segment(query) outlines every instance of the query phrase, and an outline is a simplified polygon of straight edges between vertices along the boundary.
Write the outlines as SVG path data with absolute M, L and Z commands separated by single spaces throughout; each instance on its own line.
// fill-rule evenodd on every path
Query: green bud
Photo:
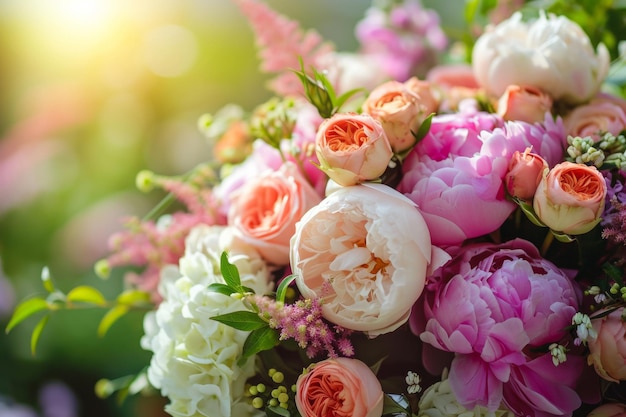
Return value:
M 136 186 L 140 191 L 145 192 L 149 192 L 154 188 L 155 184 L 155 175 L 152 171 L 146 170 L 142 170 L 137 174 L 135 182 Z
M 259 397 L 255 397 L 252 401 L 252 406 L 257 409 L 259 409 L 263 408 L 264 404 L 264 403 L 263 399 Z
M 104 259 L 97 261 L 94 267 L 94 272 L 95 270 L 96 275 L 102 279 L 108 279 L 110 275 L 111 269 L 109 262 L 105 259 Z

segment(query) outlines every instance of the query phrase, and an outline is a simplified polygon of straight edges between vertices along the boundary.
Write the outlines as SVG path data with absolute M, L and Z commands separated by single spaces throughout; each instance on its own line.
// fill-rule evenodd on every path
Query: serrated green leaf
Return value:
M 225 284 L 219 283 L 211 283 L 207 288 L 209 291 L 218 293 L 229 296 L 232 294 L 237 292 L 229 286 Z
M 291 417 L 291 415 L 289 411 L 288 410 L 278 406 L 269 406 L 265 408 L 266 413 L 268 417 Z
M 284 302 L 286 294 L 286 292 L 290 284 L 296 279 L 297 275 L 295 274 L 291 274 L 283 279 L 279 285 L 276 292 L 276 301 L 280 302 Z
M 24 301 L 17 306 L 6 328 L 6 333 L 8 333 L 18 324 L 27 318 L 40 311 L 44 310 L 49 309 L 48 303 L 45 299 L 37 297 L 38 298 L 32 298 Z
M 143 304 L 150 303 L 150 294 L 144 291 L 134 289 L 130 289 L 121 293 L 116 299 L 117 303 L 127 306 L 141 305 Z
M 49 319 L 49 314 L 46 314 L 37 324 L 33 330 L 31 336 L 31 340 L 30 344 L 31 350 L 32 355 L 34 356 L 36 352 L 36 347 L 43 330 Z
M 240 292 L 241 286 L 240 276 L 238 270 L 234 265 L 229 262 L 227 252 L 222 252 L 220 260 L 220 267 L 221 273 L 227 285 L 234 289 L 236 292 Z
M 268 323 L 261 318 L 258 314 L 250 311 L 239 311 L 235 312 L 229 313 L 212 317 L 210 318 L 220 322 L 236 329 L 244 331 L 252 331 L 269 325 Z
M 44 287 L 48 293 L 51 293 L 55 291 L 55 288 L 51 278 L 51 275 L 48 267 L 46 266 L 42 268 L 41 278 Z
M 83 285 L 75 288 L 70 291 L 67 295 L 67 301 L 72 302 L 82 302 L 94 304 L 102 306 L 106 304 L 106 300 L 100 291 L 90 286 Z
M 250 333 L 244 343 L 241 359 L 238 360 L 238 365 L 242 366 L 250 356 L 262 351 L 271 349 L 278 343 L 279 339 L 278 331 L 267 326 L 255 330 Z
M 115 322 L 129 311 L 129 306 L 125 305 L 117 305 L 108 311 L 104 316 L 100 322 L 97 330 L 98 336 L 103 337 Z

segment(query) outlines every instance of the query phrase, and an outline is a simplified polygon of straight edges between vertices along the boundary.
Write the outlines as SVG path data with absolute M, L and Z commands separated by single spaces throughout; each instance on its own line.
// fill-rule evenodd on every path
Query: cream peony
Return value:
M 163 268 L 159 290 L 163 299 L 157 310 L 146 315 L 144 322 L 145 334 L 141 341 L 142 347 L 154 353 L 147 372 L 150 383 L 171 400 L 165 410 L 174 417 L 202 416 L 221 417 L 253 415 L 255 411 L 242 400 L 246 380 L 254 374 L 254 360 L 248 360 L 242 369 L 237 364 L 247 333 L 222 324 L 209 317 L 245 309 L 240 300 L 206 290 L 211 283 L 224 282 L 219 272 L 219 259 L 224 250 L 228 250 L 230 262 L 236 265 L 241 275 L 242 284 L 252 288 L 259 294 L 269 291 L 269 273 L 265 263 L 251 247 L 233 237 L 232 228 L 199 226 L 191 231 L 186 241 L 186 254 L 180 259 L 179 266 L 171 265 Z
M 321 297 L 323 302 L 322 309 L 324 318 L 345 328 L 365 332 L 371 336 L 393 331 L 407 320 L 412 306 L 423 290 L 432 251 L 429 231 L 417 207 L 400 193 L 389 187 L 378 184 L 368 184 L 341 188 L 331 193 L 317 206 L 307 212 L 296 228 L 296 232 L 291 242 L 291 268 L 297 276 L 296 283 L 303 296 L 310 298 Z
M 523 85 L 537 88 L 547 93 L 555 100 L 562 100 L 571 104 L 581 103 L 589 99 L 597 93 L 601 84 L 608 73 L 610 58 L 607 48 L 601 43 L 595 52 L 589 39 L 580 26 L 563 16 L 542 13 L 537 20 L 523 23 L 521 13 L 517 12 L 507 20 L 494 27 L 490 27 L 477 41 L 473 49 L 472 64 L 477 81 L 489 94 L 498 97 L 502 96 L 509 85 Z

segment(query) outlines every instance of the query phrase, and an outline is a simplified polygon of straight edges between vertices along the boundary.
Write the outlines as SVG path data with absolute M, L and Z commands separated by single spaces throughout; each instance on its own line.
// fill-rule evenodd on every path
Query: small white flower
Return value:
M 565 347 L 556 343 L 552 343 L 549 347 L 549 350 L 551 354 L 554 366 L 558 366 L 560 363 L 564 363 L 567 359 L 566 355 L 566 351 Z
M 420 377 L 417 373 L 410 371 L 409 370 L 405 379 L 406 382 L 408 386 L 406 391 L 410 394 L 415 394 L 421 392 L 422 389 L 420 385 L 421 381 Z
M 575 342 L 578 346 L 582 343 L 586 343 L 590 340 L 595 340 L 597 337 L 597 333 L 594 329 L 592 325 L 591 320 L 588 315 L 578 312 L 572 317 L 572 324 L 576 326 L 576 330 L 577 338 Z

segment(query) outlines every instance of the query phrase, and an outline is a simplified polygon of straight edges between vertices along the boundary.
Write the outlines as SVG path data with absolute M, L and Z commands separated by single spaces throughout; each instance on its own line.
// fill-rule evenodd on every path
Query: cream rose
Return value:
M 552 98 L 537 88 L 529 86 L 510 85 L 506 88 L 505 92 L 498 101 L 497 112 L 505 120 L 523 121 L 529 123 L 543 122 L 545 120 L 546 112 L 550 112 L 552 107 Z
M 340 417 L 381 417 L 383 410 L 383 393 L 380 383 L 375 375 L 366 364 L 356 359 L 341 358 L 327 360 L 311 365 L 297 380 L 296 406 L 303 417 L 335 416 Z
M 472 66 L 478 83 L 492 96 L 500 97 L 509 85 L 521 85 L 535 87 L 547 93 L 555 100 L 562 100 L 571 104 L 582 103 L 595 95 L 608 72 L 610 57 L 607 48 L 601 43 L 595 52 L 591 42 L 580 26 L 565 17 L 542 13 L 536 21 L 522 22 L 522 13 L 518 12 L 496 26 L 490 27 L 475 43 L 472 56 Z
M 417 207 L 408 199 L 392 188 L 379 184 L 369 184 L 341 188 L 333 192 L 317 206 L 310 210 L 297 226 L 296 233 L 291 242 L 291 268 L 297 276 L 296 283 L 303 296 L 309 298 L 321 298 L 323 316 L 329 321 L 349 329 L 366 332 L 371 337 L 394 330 L 407 321 L 412 306 L 423 290 L 432 251 L 429 231 Z
M 609 98 L 605 95 L 592 99 L 589 103 L 577 107 L 564 118 L 564 126 L 568 135 L 576 137 L 591 137 L 598 140 L 602 134 L 607 132 L 617 136 L 622 130 L 626 129 L 626 106 L 620 104 L 616 98 Z
M 398 153 L 408 149 L 415 144 L 416 140 L 412 132 L 416 132 L 427 116 L 438 109 L 438 101 L 433 94 L 430 84 L 413 77 L 406 82 L 390 81 L 383 83 L 373 90 L 362 105 L 362 111 L 380 121 L 387 136 L 394 152 Z
M 389 141 L 381 124 L 368 114 L 339 113 L 321 123 L 317 132 L 316 139 L 316 153 L 320 162 L 320 167 L 332 180 L 343 186 L 354 185 L 365 181 L 378 179 L 385 171 L 393 155 Z
M 605 201 L 606 185 L 603 177 L 599 170 L 593 166 L 589 166 L 568 162 L 564 162 L 544 172 L 543 177 L 538 186 L 533 201 L 533 208 L 540 220 L 553 230 L 573 235 L 583 234 L 589 231 L 600 222 Z
M 588 359 L 588 363 L 594 367 L 599 376 L 609 381 L 618 382 L 621 380 L 626 380 L 626 323 L 621 319 L 625 309 L 622 307 L 599 319 L 592 319 L 592 324 L 594 329 L 597 333 L 597 338 L 588 341 L 588 345 L 590 352 Z
M 320 197 L 304 178 L 295 165 L 287 162 L 277 171 L 268 171 L 258 178 L 251 180 L 242 188 L 235 193 L 228 214 L 228 223 L 236 228 L 242 239 L 255 247 L 258 251 L 268 262 L 278 265 L 286 265 L 289 261 L 289 242 L 295 231 L 295 225 L 304 214 L 308 210 L 320 201 Z

